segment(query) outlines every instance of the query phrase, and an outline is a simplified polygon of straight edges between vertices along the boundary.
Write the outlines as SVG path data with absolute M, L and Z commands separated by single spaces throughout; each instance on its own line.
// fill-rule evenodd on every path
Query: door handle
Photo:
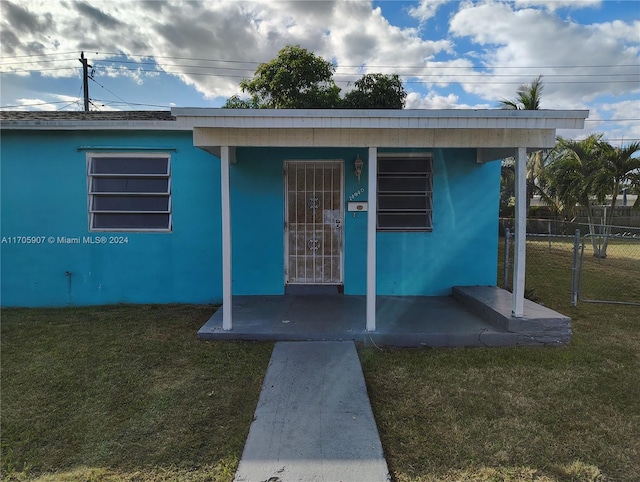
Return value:
M 340 218 L 336 218 L 335 221 L 335 228 L 337 229 L 341 229 L 342 221 Z

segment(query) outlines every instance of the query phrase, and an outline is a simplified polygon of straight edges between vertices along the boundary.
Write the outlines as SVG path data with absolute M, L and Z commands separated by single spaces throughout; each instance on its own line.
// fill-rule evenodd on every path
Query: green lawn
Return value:
M 189 481 L 232 480 L 253 414 L 272 347 L 271 343 L 200 342 L 196 337 L 197 328 L 215 311 L 215 307 L 172 305 L 168 306 L 121 306 L 57 309 L 7 309 L 2 312 L 1 402 L 2 474 L 6 480 L 133 481 Z
M 3 480 L 73 481 L 231 481 L 246 437 L 272 347 L 270 343 L 201 342 L 194 333 L 216 308 L 205 306 L 172 305 L 168 306 L 121 306 L 55 309 L 6 309 L 2 311 L 1 370 L 1 466 Z M 571 346 L 557 348 L 451 349 L 359 349 L 371 399 L 390 469 L 396 481 L 640 481 L 640 307 L 580 303 L 576 309 L 570 306 L 570 275 L 563 250 L 529 249 L 527 288 L 534 291 L 541 302 L 572 317 L 574 334 Z M 639 276 L 614 287 L 621 291 L 640 281 Z
M 545 243 L 527 242 L 527 289 L 546 305 L 572 317 L 573 338 L 570 346 L 558 348 L 507 348 L 436 350 L 362 349 L 361 357 L 371 399 L 389 466 L 397 481 L 616 481 L 640 481 L 640 307 L 579 303 L 577 308 L 571 307 L 571 249 Z M 629 293 L 640 288 L 640 270 L 633 276 L 614 276 L 610 264 L 617 265 L 614 248 L 605 263 L 600 263 L 601 274 L 611 280 L 611 292 Z

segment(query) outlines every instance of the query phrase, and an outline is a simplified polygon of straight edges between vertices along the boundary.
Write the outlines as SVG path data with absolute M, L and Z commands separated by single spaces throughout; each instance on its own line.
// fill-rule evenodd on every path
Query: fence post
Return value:
M 505 228 L 505 250 L 503 281 L 503 289 L 508 289 L 508 279 L 510 268 L 509 264 L 510 258 L 510 238 L 511 234 L 509 228 Z
M 580 255 L 579 257 L 580 247 L 580 230 L 576 229 L 574 237 L 574 242 L 572 274 L 572 306 L 577 307 L 579 284 L 579 263 Z

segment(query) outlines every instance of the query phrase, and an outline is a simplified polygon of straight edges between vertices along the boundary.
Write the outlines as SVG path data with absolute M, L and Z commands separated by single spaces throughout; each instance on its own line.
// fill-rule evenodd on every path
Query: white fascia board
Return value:
M 222 109 L 200 108 L 172 108 L 172 114 L 192 127 L 219 127 L 249 129 L 284 128 L 397 129 L 454 129 L 458 128 L 475 129 L 494 129 L 498 128 L 517 129 L 582 129 L 590 111 L 584 110 L 463 110 L 405 110 L 289 109 Z

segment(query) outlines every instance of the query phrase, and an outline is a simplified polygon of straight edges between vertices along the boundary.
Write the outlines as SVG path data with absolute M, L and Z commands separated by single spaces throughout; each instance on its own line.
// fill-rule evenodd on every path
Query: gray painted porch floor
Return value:
M 232 330 L 226 331 L 222 330 L 222 309 L 218 310 L 198 332 L 198 338 L 212 340 L 228 340 L 232 339 L 286 341 L 321 340 L 351 340 L 368 344 L 400 346 L 455 347 L 466 346 L 512 346 L 516 344 L 516 334 L 491 324 L 467 308 L 453 297 L 406 297 L 378 296 L 376 308 L 376 331 L 367 333 L 365 321 L 366 301 L 365 296 L 331 295 L 285 295 L 281 296 L 234 296 L 232 314 L 233 323 Z

